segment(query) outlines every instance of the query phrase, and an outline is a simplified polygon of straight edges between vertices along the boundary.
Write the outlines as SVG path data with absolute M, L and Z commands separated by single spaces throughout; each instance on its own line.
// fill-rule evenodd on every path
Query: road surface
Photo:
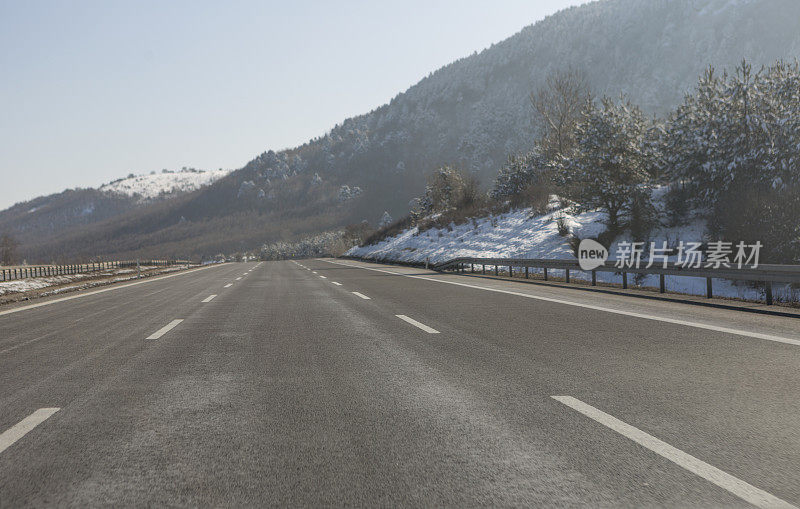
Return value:
M 403 506 L 792 507 L 800 504 L 800 320 L 530 284 L 338 260 L 296 261 L 227 264 L 19 307 L 0 309 L 0 506 L 343 506 Z

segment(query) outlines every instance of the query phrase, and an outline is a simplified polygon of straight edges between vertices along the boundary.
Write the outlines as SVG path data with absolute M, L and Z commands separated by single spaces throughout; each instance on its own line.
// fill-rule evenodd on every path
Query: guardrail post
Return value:
M 546 267 L 542 270 L 544 270 L 544 280 L 547 281 L 548 281 L 548 270 Z
M 623 285 L 623 289 L 627 289 L 628 287 L 627 277 L 627 273 L 626 272 L 622 272 Z
M 772 283 L 770 282 L 766 282 L 765 294 L 766 300 L 766 304 L 768 305 L 772 305 L 773 303 Z
M 565 281 L 566 283 L 570 283 L 570 271 L 569 269 L 565 269 Z
M 528 279 L 529 277 L 529 268 L 527 265 L 525 268 L 525 279 Z
M 659 278 L 659 290 L 661 294 L 665 293 L 665 275 L 660 273 Z
M 495 276 L 499 276 L 499 266 L 497 265 L 495 265 Z
M 591 272 L 591 279 L 592 277 L 591 284 L 592 286 L 596 286 L 597 284 L 596 276 L 596 272 L 597 271 L 593 270 Z
M 482 274 L 486 275 L 486 266 L 484 263 L 482 266 Z
M 475 272 L 474 268 L 474 264 L 472 263 L 470 264 L 471 270 L 470 272 L 473 273 Z
M 707 298 L 712 298 L 713 296 L 712 282 L 712 278 L 708 277 L 706 278 L 707 294 Z
M 509 277 L 513 277 L 513 268 L 510 264 L 509 267 Z

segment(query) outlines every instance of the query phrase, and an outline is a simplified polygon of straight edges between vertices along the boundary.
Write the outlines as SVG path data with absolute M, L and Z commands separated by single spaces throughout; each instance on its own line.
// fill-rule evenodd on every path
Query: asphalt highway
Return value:
M 800 507 L 800 319 L 583 291 L 336 259 L 227 264 L 0 310 L 0 506 L 344 506 L 753 507 Z

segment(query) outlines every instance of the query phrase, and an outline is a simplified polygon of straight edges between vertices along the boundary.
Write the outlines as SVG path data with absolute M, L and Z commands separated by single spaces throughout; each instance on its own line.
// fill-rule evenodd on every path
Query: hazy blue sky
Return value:
M 263 150 L 291 147 L 321 134 L 343 119 L 375 108 L 441 66 L 504 39 L 548 14 L 586 0 L 490 0 L 308 1 L 52 1 L 0 0 L 0 209 L 22 200 L 72 187 L 93 187 L 124 175 L 185 166 L 201 168 L 238 168 Z

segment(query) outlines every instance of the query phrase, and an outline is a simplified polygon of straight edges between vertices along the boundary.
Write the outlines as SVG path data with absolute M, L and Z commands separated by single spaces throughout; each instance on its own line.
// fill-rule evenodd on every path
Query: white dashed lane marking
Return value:
M 439 331 L 417 321 L 405 315 L 394 315 L 403 320 L 419 328 L 428 333 L 433 334 L 439 334 Z
M 182 319 L 176 319 L 171 322 L 145 339 L 151 340 L 152 339 L 158 339 L 165 335 L 168 332 L 174 328 L 184 320 Z
M 60 410 L 60 408 L 41 408 L 36 411 L 0 435 L 0 453 L 12 445 L 32 430 L 51 416 Z

